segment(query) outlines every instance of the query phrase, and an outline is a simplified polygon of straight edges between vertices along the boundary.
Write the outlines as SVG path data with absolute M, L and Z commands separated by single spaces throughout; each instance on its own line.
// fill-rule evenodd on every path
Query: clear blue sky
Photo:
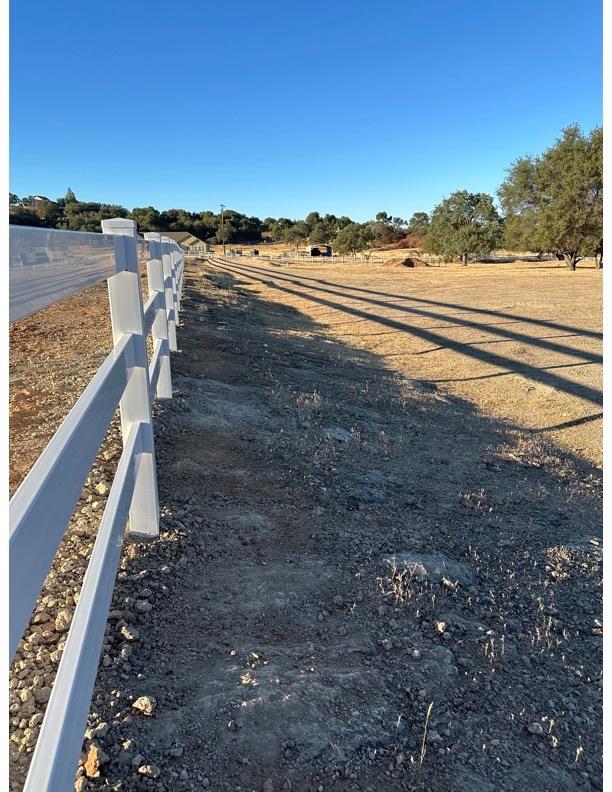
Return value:
M 577 121 L 587 130 L 601 123 L 601 2 L 592 0 L 310 0 L 208 2 L 200 0 L 104 0 L 100 3 L 77 0 L 11 0 L 11 190 L 19 194 L 63 195 L 69 185 L 81 199 L 161 208 L 217 209 L 219 202 L 252 215 L 302 217 L 311 210 L 347 214 L 362 222 L 382 210 L 404 217 L 425 210 L 456 189 L 494 192 L 513 158 L 540 151 L 553 142 L 562 127 Z

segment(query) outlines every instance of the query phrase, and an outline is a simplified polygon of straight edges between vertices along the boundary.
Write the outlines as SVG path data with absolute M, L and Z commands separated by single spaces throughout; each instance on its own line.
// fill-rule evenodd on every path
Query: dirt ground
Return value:
M 83 752 L 94 760 L 79 768 L 78 789 L 167 790 L 477 790 L 567 790 L 601 788 L 601 343 L 600 272 L 523 264 L 412 270 L 384 266 L 295 266 L 189 260 L 174 374 L 175 400 L 156 406 L 156 441 L 163 531 L 156 542 L 125 545 Z M 64 326 L 60 305 L 18 324 L 12 331 L 11 452 L 15 487 L 74 398 L 69 365 L 55 349 L 72 332 L 86 372 L 100 363 L 109 332 L 100 291 L 80 295 L 79 328 Z M 11 688 L 12 789 L 20 789 L 64 637 L 54 621 L 59 608 L 72 609 L 105 497 L 95 487 L 110 478 L 119 449 L 116 425 L 112 426 L 13 669 Z M 52 340 L 46 365 L 35 362 L 48 334 Z M 151 698 L 148 717 L 132 705 L 143 695 Z

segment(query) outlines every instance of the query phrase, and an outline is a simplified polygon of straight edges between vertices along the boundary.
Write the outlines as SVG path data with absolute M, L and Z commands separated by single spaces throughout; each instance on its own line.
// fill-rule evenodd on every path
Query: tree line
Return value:
M 41 196 L 25 196 L 20 198 L 13 193 L 9 194 L 9 223 L 81 231 L 100 231 L 101 220 L 114 217 L 126 217 L 136 221 L 140 231 L 185 231 L 212 244 L 219 244 L 224 240 L 228 243 L 259 243 L 265 236 L 275 242 L 286 242 L 298 246 L 307 241 L 314 245 L 334 243 L 336 249 L 346 252 L 355 252 L 373 244 L 381 245 L 403 239 L 411 230 L 411 224 L 398 217 L 391 217 L 382 211 L 369 223 L 357 223 L 347 216 L 311 212 L 302 220 L 268 217 L 263 220 L 231 209 L 224 209 L 222 224 L 221 214 L 209 211 L 193 212 L 179 208 L 160 211 L 153 207 L 137 207 L 130 211 L 121 205 L 79 201 L 70 187 L 65 196 L 54 200 Z M 418 223 L 412 231 L 418 234 Z
M 513 163 L 497 193 L 500 211 L 492 195 L 459 190 L 441 201 L 431 212 L 417 211 L 408 221 L 381 211 L 370 221 L 358 224 L 349 217 L 311 212 L 303 219 L 254 217 L 227 208 L 223 215 L 209 211 L 193 212 L 182 209 L 158 210 L 152 206 L 134 208 L 131 212 L 121 205 L 79 201 L 72 190 L 54 201 L 44 196 L 18 196 L 9 193 L 9 223 L 84 231 L 100 231 L 101 220 L 113 217 L 127 217 L 136 221 L 141 231 L 186 231 L 210 243 L 259 243 L 265 238 L 294 245 L 296 249 L 302 244 L 332 244 L 335 252 L 353 254 L 371 247 L 384 247 L 397 243 L 436 254 L 448 260 L 460 259 L 466 266 L 470 257 L 485 255 L 502 246 L 510 250 L 551 253 L 565 260 L 571 270 L 581 257 L 594 256 L 599 267 L 603 265 L 603 133 L 600 127 L 585 135 L 576 124 L 563 130 L 560 138 L 540 156 L 524 156 Z

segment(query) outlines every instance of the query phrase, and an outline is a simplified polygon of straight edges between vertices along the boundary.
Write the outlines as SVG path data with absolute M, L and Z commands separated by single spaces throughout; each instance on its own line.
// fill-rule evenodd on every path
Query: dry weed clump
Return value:
M 413 567 L 404 565 L 401 568 L 397 563 L 395 556 L 391 559 L 390 566 L 390 572 L 385 578 L 381 577 L 377 578 L 377 582 L 380 590 L 384 598 L 391 598 L 398 604 L 402 604 L 413 601 L 425 593 L 426 588 L 431 588 L 431 584 L 427 584 L 420 575 L 416 574 Z
M 313 423 L 321 418 L 322 413 L 323 401 L 319 392 L 316 389 L 310 393 L 301 393 L 297 395 L 296 400 L 298 419 L 299 425 L 305 428 L 311 427 Z

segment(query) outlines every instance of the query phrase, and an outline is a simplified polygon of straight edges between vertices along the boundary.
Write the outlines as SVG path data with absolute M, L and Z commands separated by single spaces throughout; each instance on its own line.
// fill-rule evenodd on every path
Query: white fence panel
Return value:
M 106 234 L 99 234 L 54 230 L 21 226 L 11 226 L 9 238 L 9 322 L 14 322 L 112 276 L 116 270 L 113 238 Z
M 26 792 L 64 792 L 72 787 L 81 746 L 128 515 L 131 533 L 139 537 L 155 537 L 159 531 L 159 510 L 151 406 L 154 393 L 160 398 L 172 398 L 170 350 L 176 350 L 176 330 L 184 272 L 184 254 L 174 242 L 152 234 L 150 240 L 137 239 L 134 221 L 120 218 L 103 222 L 104 234 L 77 234 L 41 229 L 11 227 L 10 298 L 11 322 L 107 278 L 114 347 L 9 503 L 10 527 L 10 658 L 14 656 L 86 479 L 116 408 L 120 406 L 123 450 L 108 499 L 26 781 Z M 146 261 L 150 296 L 143 307 L 139 266 Z M 154 350 L 150 364 L 147 359 L 146 336 L 152 332 Z
M 134 423 L 122 453 L 99 530 L 47 708 L 24 790 L 30 792 L 45 790 L 72 790 L 98 666 L 101 647 L 122 547 L 122 540 L 134 486 L 141 425 Z
M 21 639 L 44 581 L 65 531 L 66 527 L 127 382 L 125 351 L 132 343 L 132 335 L 126 335 L 108 356 L 22 483 L 9 504 L 10 539 L 9 594 L 10 598 L 9 649 L 12 658 Z

